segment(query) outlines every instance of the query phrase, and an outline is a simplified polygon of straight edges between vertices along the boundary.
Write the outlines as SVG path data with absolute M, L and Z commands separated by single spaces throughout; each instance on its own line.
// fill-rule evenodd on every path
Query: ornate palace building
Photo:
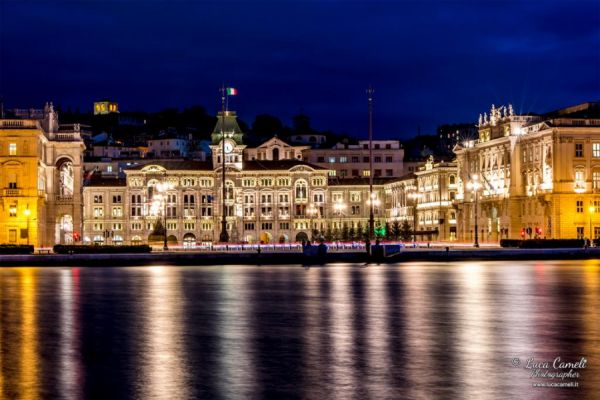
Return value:
M 81 138 L 79 125 L 60 126 L 57 115 L 51 103 L 42 110 L 30 110 L 25 119 L 0 119 L 0 243 L 17 244 L 31 244 L 35 246 L 51 246 L 57 243 L 72 243 L 78 240 L 82 227 L 82 156 L 85 147 Z
M 246 148 L 243 142 L 243 135 L 237 123 L 235 112 L 220 113 L 212 137 L 212 162 L 186 161 L 159 161 L 125 169 L 125 179 L 92 179 L 84 190 L 84 243 L 111 244 L 151 243 L 157 234 L 164 238 L 163 230 L 156 227 L 165 226 L 168 243 L 189 246 L 204 242 L 219 241 L 223 211 L 226 217 L 228 234 L 231 242 L 266 243 L 283 243 L 305 240 L 332 232 L 367 227 L 369 214 L 369 181 L 361 179 L 340 184 L 330 183 L 328 169 L 303 161 L 302 152 L 307 146 L 292 146 L 278 138 L 271 139 L 256 148 Z M 376 215 L 383 218 L 383 185 L 380 181 L 374 186 Z M 223 164 L 225 168 L 225 202 L 223 198 Z
M 585 103 L 541 115 L 515 115 L 512 106 L 496 108 L 492 106 L 489 117 L 485 114 L 479 118 L 479 139 L 461 143 L 455 147 L 458 171 L 458 189 L 456 205 L 458 214 L 458 235 L 460 240 L 473 240 L 475 225 L 478 225 L 479 241 L 496 242 L 501 238 L 540 237 L 553 238 L 600 237 L 600 103 Z

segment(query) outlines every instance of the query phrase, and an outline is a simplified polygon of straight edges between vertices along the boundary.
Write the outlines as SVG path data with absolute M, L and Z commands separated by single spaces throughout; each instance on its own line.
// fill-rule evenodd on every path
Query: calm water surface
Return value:
M 336 399 L 589 399 L 600 397 L 600 261 L 546 261 L 542 262 L 515 262 L 415 263 L 383 266 L 337 265 L 305 269 L 299 266 L 257 267 L 253 266 L 86 268 L 0 268 L 0 399 L 122 399 L 265 399 L 269 398 Z M 558 356 L 571 362 L 586 357 L 586 368 L 579 370 L 579 388 L 533 388 L 533 382 L 557 382 L 546 378 L 531 378 L 532 371 L 522 368 L 527 359 L 551 361 Z M 516 368 L 514 358 L 522 363 Z

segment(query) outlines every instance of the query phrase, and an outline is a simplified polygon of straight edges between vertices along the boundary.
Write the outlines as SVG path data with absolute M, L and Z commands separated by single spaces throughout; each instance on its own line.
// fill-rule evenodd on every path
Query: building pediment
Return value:
M 163 167 L 159 165 L 151 164 L 153 165 L 147 165 L 142 168 L 141 171 L 147 173 L 162 173 L 166 172 L 166 169 Z

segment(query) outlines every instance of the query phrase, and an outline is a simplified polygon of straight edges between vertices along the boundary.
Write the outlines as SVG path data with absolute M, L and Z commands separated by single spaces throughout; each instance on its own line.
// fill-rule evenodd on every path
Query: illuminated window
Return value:
M 9 216 L 12 217 L 16 217 L 17 215 L 17 206 L 15 205 L 11 205 L 9 209 Z
M 362 173 L 364 177 L 369 177 L 370 175 L 370 170 L 363 170 Z
M 593 187 L 595 189 L 600 189 L 600 171 L 595 171 L 592 173 Z
M 592 156 L 595 158 L 599 158 L 600 156 L 600 142 L 598 143 L 593 143 L 592 146 Z
M 581 158 L 582 156 L 583 158 L 583 143 L 575 143 L 575 157 Z
M 17 144 L 15 143 L 10 143 L 9 146 L 9 155 L 14 156 L 16 155 L 17 149 Z

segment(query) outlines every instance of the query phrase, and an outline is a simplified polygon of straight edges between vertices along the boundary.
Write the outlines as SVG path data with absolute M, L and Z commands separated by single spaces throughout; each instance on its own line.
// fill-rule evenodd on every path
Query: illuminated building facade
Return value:
M 492 106 L 489 117 L 485 114 L 479 118 L 479 138 L 456 145 L 458 176 L 457 210 L 459 238 L 468 241 L 474 239 L 474 226 L 478 226 L 479 241 L 495 242 L 503 238 L 553 238 L 600 237 L 600 151 L 600 103 L 585 103 L 542 115 L 515 115 L 512 106 L 496 108 Z
M 455 162 L 440 161 L 436 162 L 431 156 L 425 164 L 420 167 L 417 172 L 408 174 L 401 178 L 384 186 L 389 201 L 386 211 L 389 222 L 397 221 L 401 223 L 407 221 L 419 240 L 453 241 L 457 240 L 457 214 L 453 204 L 457 191 L 457 171 Z
M 84 146 L 78 125 L 60 126 L 58 122 L 58 116 L 50 102 L 39 114 L 41 119 L 0 119 L 0 243 L 17 244 L 31 244 L 37 246 L 51 246 L 57 243 L 74 243 L 80 238 L 82 223 L 82 157 Z

